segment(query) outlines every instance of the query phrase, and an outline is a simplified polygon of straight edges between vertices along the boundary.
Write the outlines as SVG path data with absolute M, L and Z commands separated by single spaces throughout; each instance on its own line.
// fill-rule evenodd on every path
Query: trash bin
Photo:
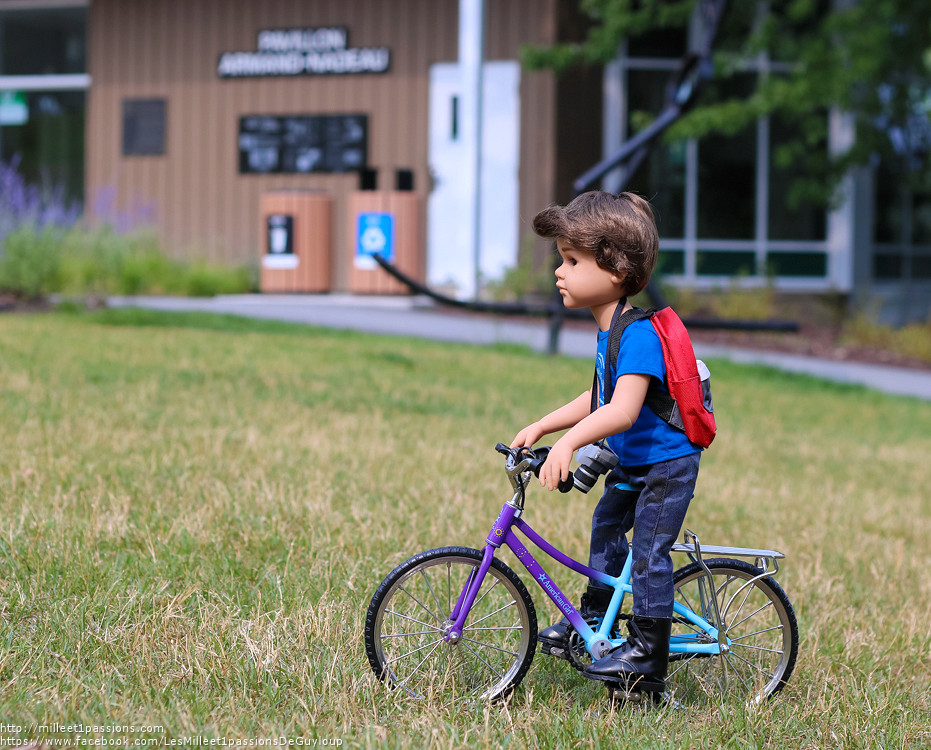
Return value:
M 331 290 L 332 198 L 324 193 L 296 190 L 271 192 L 262 195 L 260 203 L 260 245 L 261 251 L 260 290 L 267 293 L 326 292 Z
M 422 239 L 420 198 L 415 192 L 403 190 L 388 191 L 364 190 L 348 194 L 348 215 L 351 259 L 349 278 L 350 291 L 354 293 L 385 294 L 409 294 L 409 288 L 381 269 L 371 256 L 377 253 L 383 255 L 399 269 L 417 281 L 424 281 L 424 243 Z

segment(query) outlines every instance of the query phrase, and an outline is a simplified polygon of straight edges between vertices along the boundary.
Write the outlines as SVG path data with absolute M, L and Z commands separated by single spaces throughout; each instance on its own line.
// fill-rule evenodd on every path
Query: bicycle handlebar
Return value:
M 542 446 L 536 449 L 532 449 L 528 447 L 511 448 L 502 443 L 497 443 L 495 450 L 509 458 L 513 463 L 517 472 L 532 471 L 535 477 L 539 477 L 539 473 L 548 456 L 551 449 L 549 446 Z M 566 493 L 575 487 L 571 472 L 568 478 L 559 482 L 558 488 L 561 493 Z M 521 467 L 526 462 L 525 466 Z

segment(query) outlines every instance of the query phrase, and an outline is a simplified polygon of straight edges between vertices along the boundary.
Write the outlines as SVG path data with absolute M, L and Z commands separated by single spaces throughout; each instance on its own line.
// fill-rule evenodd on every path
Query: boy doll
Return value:
M 599 326 L 596 366 L 597 402 L 588 391 L 518 432 L 511 446 L 532 446 L 545 435 L 569 429 L 553 446 L 538 478 L 549 491 L 570 475 L 570 464 L 575 450 L 604 438 L 619 459 L 617 467 L 607 475 L 605 491 L 593 512 L 589 566 L 614 576 L 620 575 L 628 553 L 632 555 L 633 614 L 628 623 L 629 636 L 625 643 L 588 667 L 583 674 L 590 678 L 633 685 L 647 691 L 664 691 L 673 604 L 673 566 L 670 552 L 682 526 L 695 487 L 701 449 L 651 411 L 644 402 L 652 377 L 662 385 L 666 370 L 660 340 L 648 318 L 629 324 L 622 337 L 614 373 L 613 397 L 603 403 L 605 362 L 612 318 L 619 305 L 623 311 L 632 308 L 626 299 L 644 289 L 657 262 L 658 234 L 650 204 L 632 193 L 611 194 L 597 191 L 583 194 L 564 207 L 552 206 L 539 213 L 532 222 L 536 234 L 555 239 L 562 262 L 555 272 L 557 287 L 568 309 L 589 308 Z M 603 616 L 613 592 L 591 580 L 579 611 L 583 617 Z M 564 619 L 539 633 L 544 649 L 567 648 L 571 625 Z M 617 488 L 618 484 L 633 486 L 639 494 Z M 632 530 L 632 543 L 629 548 L 625 534 Z

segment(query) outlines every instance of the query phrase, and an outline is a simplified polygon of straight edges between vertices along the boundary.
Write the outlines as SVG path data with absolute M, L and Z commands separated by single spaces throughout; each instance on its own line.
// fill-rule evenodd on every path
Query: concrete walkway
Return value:
M 544 319 L 540 321 L 452 312 L 423 297 L 378 297 L 331 294 L 327 295 L 232 295 L 209 298 L 147 297 L 113 297 L 108 300 L 110 307 L 139 307 L 169 311 L 202 311 L 307 324 L 328 328 L 356 330 L 380 334 L 403 335 L 479 345 L 499 343 L 522 344 L 539 351 L 546 351 L 549 327 Z M 696 343 L 696 355 L 701 358 L 722 359 L 748 364 L 759 364 L 791 372 L 807 374 L 837 382 L 863 385 L 884 392 L 931 400 L 931 372 L 864 363 L 827 360 L 806 356 Z M 590 331 L 567 325 L 561 332 L 559 352 L 569 356 L 586 358 L 594 356 L 594 324 Z

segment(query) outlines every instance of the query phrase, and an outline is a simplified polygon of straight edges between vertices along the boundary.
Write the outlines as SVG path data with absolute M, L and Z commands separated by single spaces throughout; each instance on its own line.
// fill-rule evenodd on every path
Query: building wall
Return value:
M 334 196 L 334 288 L 346 288 L 348 277 L 346 199 L 359 185 L 358 174 L 242 175 L 238 173 L 238 129 L 240 115 L 362 113 L 369 115 L 368 162 L 379 171 L 379 188 L 393 188 L 395 168 L 413 169 L 415 190 L 425 200 L 429 189 L 428 142 L 429 67 L 432 63 L 456 60 L 458 4 L 456 0 L 214 0 L 93 0 L 90 8 L 89 66 L 92 82 L 88 98 L 85 202 L 89 214 L 105 220 L 154 221 L 170 253 L 236 262 L 259 259 L 259 202 L 263 192 L 285 189 L 323 190 Z M 391 65 L 388 74 L 281 78 L 219 79 L 217 65 L 221 52 L 254 50 L 260 29 L 347 26 L 350 47 L 390 47 Z M 523 73 L 521 87 L 521 132 L 520 205 L 521 237 L 529 233 L 528 217 L 555 198 L 555 80 L 550 73 Z M 520 44 L 555 40 L 557 0 L 487 0 L 486 59 L 516 59 Z M 122 101 L 149 97 L 167 99 L 166 155 L 122 157 Z

